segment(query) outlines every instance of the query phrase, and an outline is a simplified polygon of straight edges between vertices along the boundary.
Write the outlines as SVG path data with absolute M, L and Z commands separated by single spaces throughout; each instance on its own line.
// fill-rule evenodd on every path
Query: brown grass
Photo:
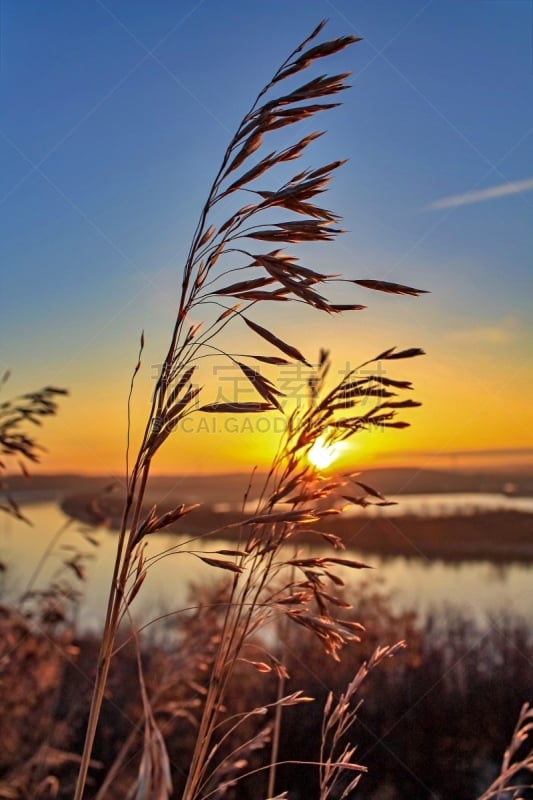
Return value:
M 182 505 L 162 515 L 155 509 L 143 520 L 143 502 L 154 457 L 181 420 L 193 413 L 254 413 L 283 408 L 279 400 L 283 395 L 265 375 L 228 352 L 224 355 L 242 371 L 257 393 L 258 401 L 242 403 L 202 402 L 202 389 L 191 382 L 201 357 L 222 351 L 213 343 L 230 322 L 242 321 L 253 334 L 283 355 L 246 354 L 245 358 L 265 363 L 298 362 L 310 366 L 306 357 L 280 335 L 258 324 L 250 315 L 257 303 L 297 301 L 329 314 L 362 309 L 361 304 L 335 305 L 318 289 L 337 279 L 304 266 L 280 247 L 293 243 L 329 241 L 343 231 L 335 226 L 340 217 L 311 201 L 323 192 L 334 170 L 344 163 L 339 159 L 316 169 L 305 169 L 267 191 L 264 176 L 301 156 L 320 133 L 309 134 L 290 145 L 263 154 L 264 140 L 273 132 L 298 123 L 338 104 L 322 101 L 345 90 L 347 73 L 320 76 L 278 93 L 279 86 L 313 66 L 317 60 L 337 54 L 358 39 L 352 35 L 308 47 L 325 27 L 323 22 L 291 54 L 260 93 L 229 144 L 202 211 L 184 268 L 176 320 L 152 402 L 152 408 L 135 461 L 127 476 L 128 490 L 123 516 L 81 769 L 74 800 L 81 800 L 118 627 L 143 582 L 150 564 L 144 557 L 143 539 L 193 510 Z M 302 467 L 303 459 L 316 438 L 326 432 L 330 441 L 347 438 L 358 430 L 374 425 L 403 425 L 393 419 L 397 408 L 416 405 L 413 401 L 391 402 L 392 393 L 371 378 L 356 379 L 354 369 L 337 388 L 318 399 L 330 362 L 323 352 L 316 374 L 310 378 L 310 404 L 304 415 L 293 412 L 288 421 L 289 433 L 263 489 L 257 515 L 248 521 L 240 548 L 208 555 L 192 548 L 188 551 L 213 567 L 234 574 L 231 592 L 183 798 L 193 800 L 204 792 L 227 681 L 249 637 L 265 624 L 269 615 L 282 613 L 296 623 L 312 629 L 333 657 L 344 643 L 357 638 L 357 624 L 335 618 L 323 587 L 336 560 L 293 566 L 297 584 L 287 583 L 281 591 L 272 587 L 284 567 L 278 560 L 279 546 L 309 522 L 320 519 L 309 505 L 333 489 L 315 486 L 308 464 Z M 368 288 L 397 293 L 418 294 L 412 287 L 361 281 Z M 189 322 L 189 316 L 209 307 L 217 309 L 218 316 L 207 324 Z M 221 225 L 210 222 L 211 212 L 237 200 Z M 283 210 L 292 217 L 264 225 L 264 211 Z M 406 358 L 423 352 L 414 348 L 397 353 L 392 348 L 376 358 Z M 368 395 L 382 400 L 367 413 L 352 413 Z M 274 243 L 276 249 L 257 252 L 254 242 Z M 144 769 L 143 795 L 155 790 Z M 143 336 L 130 390 L 140 367 L 144 341 Z M 275 509 L 281 500 L 292 505 L 292 511 Z M 246 277 L 234 283 L 233 272 L 244 272 Z M 228 307 L 225 297 L 239 301 Z M 153 725 L 149 735 L 159 741 Z
M 302 156 L 322 132 L 312 132 L 287 145 L 277 146 L 275 134 L 339 105 L 328 101 L 346 89 L 347 72 L 312 77 L 301 83 L 301 73 L 359 40 L 352 35 L 314 44 L 325 24 L 321 24 L 291 53 L 257 97 L 229 143 L 202 210 L 184 266 L 176 316 L 140 444 L 131 465 L 129 436 L 127 451 L 127 490 L 96 670 L 96 675 L 74 800 L 83 800 L 112 662 L 124 645 L 117 640 L 121 623 L 130 628 L 139 687 L 141 713 L 122 745 L 97 797 L 105 796 L 143 728 L 140 768 L 124 794 L 137 800 L 168 800 L 174 789 L 161 709 L 168 709 L 167 689 L 193 688 L 196 694 L 194 707 L 179 700 L 172 710 L 187 715 L 195 725 L 181 800 L 223 798 L 241 779 L 269 769 L 271 790 L 276 784 L 277 745 L 285 712 L 313 701 L 300 688 L 286 692 L 287 654 L 269 646 L 265 630 L 277 630 L 280 642 L 293 628 L 312 635 L 327 656 L 339 663 L 342 649 L 360 641 L 363 629 L 344 594 L 338 566 L 364 571 L 366 564 L 338 554 L 344 549 L 341 539 L 321 526 L 341 513 L 337 500 L 363 507 L 388 503 L 382 494 L 350 474 L 343 479 L 320 480 L 306 456 L 319 437 L 331 445 L 372 427 L 402 428 L 409 424 L 396 415 L 420 404 L 411 399 L 398 399 L 398 393 L 411 390 L 411 383 L 361 369 L 370 365 L 422 356 L 421 348 L 387 349 L 350 370 L 333 388 L 328 387 L 329 353 L 322 349 L 316 366 L 280 333 L 258 323 L 253 317 L 258 303 L 299 304 L 330 315 L 364 309 L 359 302 L 337 304 L 328 299 L 328 287 L 340 278 L 311 269 L 282 248 L 293 244 L 333 241 L 341 232 L 339 215 L 316 203 L 342 160 L 290 174 L 286 165 Z M 182 420 L 195 413 L 253 414 L 276 410 L 286 414 L 286 431 L 251 516 L 231 526 L 236 532 L 235 547 L 211 550 L 208 536 L 192 536 L 159 555 L 146 555 L 147 537 L 193 514 L 196 506 L 183 503 L 168 510 L 145 509 L 145 500 L 155 457 Z M 216 630 L 208 629 L 203 649 L 196 644 L 190 662 L 178 662 L 170 685 L 149 686 L 145 677 L 140 636 L 130 619 L 130 607 L 153 563 L 171 552 L 182 552 L 202 561 L 227 578 L 216 606 Z M 363 768 L 354 762 L 355 747 L 346 740 L 357 713 L 357 695 L 368 672 L 403 646 L 399 643 L 375 648 L 340 696 L 325 700 L 320 753 L 316 759 L 285 759 L 280 763 L 318 768 L 320 800 L 351 797 Z M 222 357 L 240 370 L 255 392 L 255 401 L 216 402 L 205 396 L 202 386 L 194 384 L 203 358 Z M 53 396 L 60 390 L 50 387 L 26 398 L 4 425 L 3 447 L 30 460 L 35 454 L 35 443 L 18 432 L 20 423 L 55 411 Z M 306 403 L 287 410 L 284 393 L 256 366 L 297 363 L 308 369 Z M 272 677 L 277 685 L 276 697 L 266 705 L 228 710 L 227 702 L 236 678 L 248 674 Z M 234 354 L 224 350 L 222 334 L 229 324 L 240 325 L 250 338 L 252 352 Z M 515 745 L 529 725 L 529 711 L 525 710 L 504 763 L 501 781 L 487 798 L 517 774 Z M 399 284 L 365 278 L 347 281 L 360 289 L 415 296 L 422 290 Z M 331 545 L 332 555 L 302 558 L 297 544 L 306 531 Z M 253 766 L 254 752 L 265 748 L 273 736 L 275 749 L 268 765 Z M 36 787 L 40 796 L 59 792 L 58 782 L 48 773 Z M 74 556 L 66 566 L 79 578 L 83 578 L 83 562 Z M 130 401 L 144 348 L 143 334 L 130 388 Z M 273 715 L 273 725 L 249 726 L 264 714 Z M 20 510 L 9 502 L 10 511 L 20 516 Z M 273 138 L 273 150 L 264 143 Z
M 498 762 L 524 698 L 530 697 L 531 632 L 525 620 L 494 621 L 488 631 L 458 611 L 441 611 L 435 619 L 395 613 L 386 596 L 360 587 L 347 593 L 345 598 L 357 607 L 368 628 L 362 642 L 332 671 L 330 660 L 320 652 L 310 631 L 288 630 L 289 674 L 283 697 L 300 689 L 315 702 L 285 708 L 278 760 L 290 762 L 280 767 L 276 784 L 302 796 L 319 797 L 319 769 L 305 764 L 320 761 L 322 713 L 331 689 L 334 708 L 359 669 L 381 643 L 404 636 L 409 647 L 357 687 L 356 704 L 364 700 L 355 728 L 344 741 L 358 741 L 354 762 L 367 766 L 359 787 L 362 796 L 378 796 L 388 785 L 390 797 L 426 800 L 427 795 L 413 774 L 434 793 L 465 800 L 478 796 L 479 786 L 491 784 L 498 774 Z M 71 799 L 77 767 L 75 754 L 81 742 L 90 688 L 87 676 L 98 645 L 88 637 L 77 639 L 78 656 L 58 625 L 45 637 L 7 609 L 3 615 L 2 642 L 24 635 L 25 645 L 11 650 L 9 667 L 3 650 L 3 687 L 0 704 L 3 761 L 0 773 L 0 797 L 21 800 L 49 799 L 43 784 L 57 782 L 57 799 Z M 223 594 L 214 587 L 193 587 L 190 612 L 167 617 L 165 635 L 145 636 L 142 658 L 144 678 L 153 713 L 167 745 L 175 783 L 174 797 L 180 797 L 196 734 L 198 715 L 207 686 L 223 613 Z M 236 782 L 227 792 L 237 800 L 267 796 L 265 774 L 269 763 L 268 738 L 276 721 L 272 704 L 277 698 L 276 677 L 239 662 L 226 695 L 225 727 L 219 728 L 217 765 L 225 781 Z M 143 745 L 143 708 L 134 646 L 124 645 L 115 659 L 96 743 L 89 795 L 98 800 L 122 800 L 134 782 Z M 358 773 L 346 771 L 338 784 L 344 788 Z M 250 644 L 248 656 L 258 662 L 262 656 Z M 242 781 L 241 774 L 262 769 Z M 283 656 L 285 647 L 278 643 L 276 653 Z M 20 709 L 18 717 L 12 713 L 15 702 Z M 229 733 L 238 719 L 243 722 Z

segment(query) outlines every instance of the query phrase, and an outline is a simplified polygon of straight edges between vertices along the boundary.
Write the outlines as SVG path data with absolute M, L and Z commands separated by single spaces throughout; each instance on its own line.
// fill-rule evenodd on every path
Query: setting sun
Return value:
M 326 436 L 322 435 L 315 442 L 309 451 L 307 457 L 312 466 L 318 469 L 325 469 L 331 465 L 341 454 L 346 448 L 345 442 L 338 442 L 334 443 L 328 442 Z

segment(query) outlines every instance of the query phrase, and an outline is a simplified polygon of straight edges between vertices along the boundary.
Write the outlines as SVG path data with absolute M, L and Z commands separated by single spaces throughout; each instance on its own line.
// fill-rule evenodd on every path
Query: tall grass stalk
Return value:
M 338 215 L 314 203 L 343 161 L 338 159 L 316 169 L 306 168 L 287 178 L 287 164 L 301 157 L 321 132 L 311 132 L 291 144 L 265 152 L 263 143 L 284 128 L 291 128 L 339 104 L 328 100 L 345 90 L 348 73 L 315 76 L 302 83 L 299 76 L 323 58 L 331 58 L 359 39 L 349 35 L 314 45 L 324 26 L 323 21 L 289 56 L 258 95 L 229 144 L 203 207 L 183 271 L 175 321 L 138 452 L 127 476 L 127 492 L 100 647 L 95 684 L 74 800 L 82 800 L 118 628 L 134 597 L 138 594 L 152 562 L 145 555 L 145 539 L 195 510 L 185 503 L 164 514 L 143 509 L 153 459 L 180 422 L 193 413 L 250 414 L 282 410 L 283 393 L 253 364 L 282 365 L 294 362 L 310 367 L 307 357 L 280 335 L 253 320 L 257 304 L 272 303 L 277 310 L 294 301 L 328 314 L 363 310 L 361 303 L 332 303 L 322 291 L 340 276 L 324 274 L 299 263 L 297 258 L 283 250 L 286 245 L 333 240 L 340 232 Z M 305 456 L 318 437 L 330 443 L 344 440 L 371 426 L 402 427 L 408 424 L 395 419 L 397 409 L 418 406 L 414 400 L 395 400 L 396 390 L 411 389 L 411 383 L 368 374 L 361 378 L 360 367 L 377 361 L 409 358 L 423 353 L 417 347 L 397 352 L 393 347 L 350 372 L 332 391 L 324 390 L 330 360 L 324 350 L 309 381 L 309 404 L 289 414 L 284 442 L 265 483 L 256 513 L 245 522 L 239 547 L 212 553 L 187 550 L 211 566 L 232 575 L 220 636 L 183 798 L 189 800 L 211 794 L 210 782 L 221 767 L 215 736 L 221 734 L 221 709 L 228 682 L 252 635 L 281 613 L 292 622 L 311 629 L 334 659 L 345 642 L 357 640 L 361 625 L 338 616 L 334 609 L 343 604 L 325 586 L 338 580 L 333 571 L 340 565 L 358 569 L 366 566 L 345 558 L 284 559 L 280 547 L 304 526 L 316 525 L 324 515 L 339 511 L 323 504 L 339 488 L 339 483 L 319 481 Z M 224 357 L 242 372 L 258 396 L 253 402 L 204 402 L 204 390 L 193 383 L 202 359 L 208 356 Z M 217 342 L 229 323 L 243 326 L 254 341 L 274 347 L 275 356 L 253 350 L 243 355 L 226 352 Z M 346 281 L 361 288 L 417 296 L 421 290 L 388 282 L 365 279 Z M 386 502 L 378 493 L 354 480 L 355 491 L 345 496 L 350 503 Z M 284 672 L 281 664 L 271 661 L 260 662 L 245 657 L 257 670 Z M 277 706 L 307 702 L 307 698 L 294 694 L 278 699 Z M 165 789 L 149 783 L 142 797 L 165 797 Z M 316 534 L 338 548 L 341 542 L 317 530 Z M 286 565 L 296 568 L 296 578 L 287 584 Z M 159 737 L 152 716 L 147 715 L 152 737 Z M 278 210 L 289 214 L 273 224 L 270 220 Z M 146 773 L 150 749 L 145 747 L 144 768 Z M 264 252 L 259 242 L 275 247 Z

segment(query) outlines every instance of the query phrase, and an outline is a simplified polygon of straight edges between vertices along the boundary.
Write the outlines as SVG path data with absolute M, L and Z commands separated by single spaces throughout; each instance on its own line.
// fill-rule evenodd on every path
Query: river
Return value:
M 451 564 L 441 561 L 399 557 L 382 557 L 350 551 L 349 556 L 360 559 L 373 566 L 374 570 L 346 571 L 348 584 L 357 587 L 364 581 L 370 589 L 392 591 L 394 607 L 399 610 L 415 610 L 423 615 L 432 611 L 440 614 L 445 606 L 457 608 L 467 615 L 483 621 L 504 613 L 529 617 L 533 606 L 533 585 L 530 565 L 517 563 L 501 565 L 482 559 Z M 54 501 L 46 500 L 24 505 L 24 512 L 32 523 L 32 527 L 4 514 L 0 515 L 0 560 L 7 568 L 1 573 L 0 598 L 3 602 L 18 596 L 24 591 L 50 541 L 68 520 Z M 36 585 L 43 588 L 76 546 L 91 554 L 84 594 L 76 617 L 82 630 L 97 629 L 101 622 L 117 538 L 116 533 L 103 529 L 91 530 L 99 543 L 94 549 L 85 541 L 78 522 L 71 522 L 67 530 L 63 533 L 39 574 Z M 132 610 L 140 624 L 154 616 L 186 605 L 190 583 L 208 581 L 221 573 L 206 565 L 185 550 L 181 553 L 168 556 L 153 567 Z M 446 513 L 446 508 L 464 508 L 464 497 L 459 495 L 420 496 L 401 499 L 401 507 L 410 513 L 416 507 L 425 513 Z M 157 534 L 150 537 L 149 554 L 155 554 L 176 545 L 182 539 L 174 535 Z M 497 508 L 519 505 L 525 510 L 532 510 L 532 498 L 499 498 Z M 487 495 L 470 497 L 477 508 L 488 502 Z M 211 543 L 209 549 L 236 546 L 221 541 Z M 394 505 L 387 513 L 399 513 Z

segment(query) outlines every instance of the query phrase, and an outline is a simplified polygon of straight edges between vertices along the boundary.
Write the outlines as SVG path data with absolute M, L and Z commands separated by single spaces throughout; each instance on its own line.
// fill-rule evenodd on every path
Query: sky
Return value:
M 390 296 L 355 288 L 340 299 L 369 306 L 363 313 L 330 317 L 302 311 L 261 309 L 256 318 L 314 359 L 320 346 L 330 349 L 337 376 L 391 346 L 425 348 L 426 357 L 394 364 L 389 376 L 413 381 L 422 407 L 403 415 L 412 423 L 409 429 L 361 435 L 343 456 L 351 467 L 411 463 L 427 466 L 464 466 L 533 461 L 532 369 L 533 225 L 533 24 L 531 3 L 520 0 L 363 0 L 252 3 L 241 0 L 132 0 L 40 3 L 2 0 L 0 23 L 1 108 L 0 129 L 0 204 L 2 263 L 0 306 L 0 370 L 13 370 L 3 393 L 15 394 L 50 384 L 70 389 L 56 419 L 48 421 L 41 437 L 48 450 L 41 471 L 121 474 L 124 468 L 127 396 L 142 330 L 146 342 L 132 404 L 133 446 L 145 421 L 158 369 L 167 347 L 177 307 L 181 271 L 201 208 L 230 137 L 258 92 L 288 54 L 324 17 L 330 20 L 322 39 L 356 33 L 364 40 L 319 65 L 323 71 L 353 71 L 342 106 L 301 127 L 299 134 L 328 129 L 302 158 L 302 169 L 346 157 L 327 195 L 326 206 L 342 215 L 347 233 L 332 243 L 303 247 L 303 263 L 351 278 L 395 281 L 431 291 L 419 298 Z M 213 419 L 199 413 L 188 429 L 170 437 L 155 468 L 162 473 L 242 471 L 267 465 L 279 438 L 280 419 L 222 421 L 215 433 Z M 202 398 L 208 403 L 233 388 L 223 360 L 210 366 Z M 257 341 L 239 326 L 229 333 L 229 345 L 257 353 Z M 272 381 L 301 380 L 301 375 L 269 371 Z M 285 145 L 295 142 L 297 133 L 290 128 Z

